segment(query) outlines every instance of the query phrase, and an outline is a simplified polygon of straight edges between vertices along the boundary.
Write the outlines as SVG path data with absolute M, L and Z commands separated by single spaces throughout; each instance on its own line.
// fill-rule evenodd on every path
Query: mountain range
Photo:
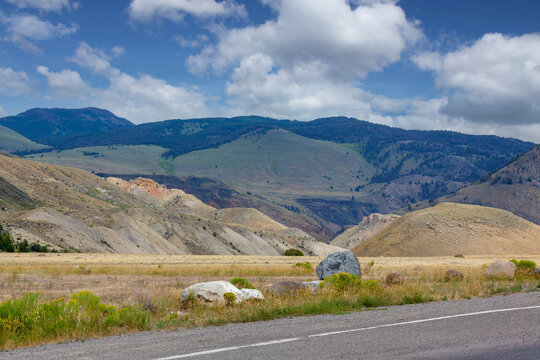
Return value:
M 89 108 L 85 109 L 33 109 L 18 115 L 0 119 L 0 144 L 16 131 L 19 142 L 2 149 L 36 161 L 76 167 L 96 173 L 128 180 L 143 176 L 164 184 L 172 184 L 198 197 L 206 203 L 219 208 L 233 206 L 255 208 L 284 225 L 300 229 L 320 240 L 328 241 L 348 227 L 359 223 L 363 217 L 373 213 L 400 213 L 434 204 L 442 196 L 447 201 L 484 204 L 518 211 L 527 199 L 531 215 L 520 214 L 532 221 L 539 221 L 532 214 L 537 207 L 538 173 L 526 175 L 531 163 L 538 164 L 533 143 L 493 136 L 468 135 L 447 131 L 404 130 L 344 117 L 323 118 L 307 122 L 272 119 L 254 116 L 174 120 L 135 125 L 105 110 Z M 485 188 L 513 186 L 508 194 L 514 192 L 521 185 L 516 194 L 497 202 L 495 194 L 487 201 Z M 520 157 L 521 165 L 509 165 L 508 173 L 501 173 L 500 169 L 531 149 L 530 161 Z

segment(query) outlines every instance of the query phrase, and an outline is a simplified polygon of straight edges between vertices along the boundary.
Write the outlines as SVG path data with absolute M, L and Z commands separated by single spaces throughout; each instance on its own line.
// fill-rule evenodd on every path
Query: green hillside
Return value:
M 98 173 L 127 174 L 164 174 L 171 173 L 173 164 L 160 156 L 167 150 L 157 146 L 147 146 L 143 145 L 135 146 L 119 146 L 102 146 L 79 148 L 69 150 L 45 152 L 38 154 L 27 155 L 26 158 L 41 162 L 74 167 Z
M 21 151 L 29 151 L 42 149 L 47 148 L 47 146 L 36 143 L 28 139 L 16 132 L 10 129 L 0 125 L 0 151 L 10 152 L 11 153 Z
M 376 172 L 375 168 L 364 160 L 360 154 L 346 145 L 310 139 L 279 129 L 263 132 L 258 132 L 245 135 L 234 141 L 215 148 L 193 152 L 179 156 L 174 161 L 175 174 L 182 176 L 190 175 L 215 178 L 237 189 L 261 193 L 286 194 L 293 196 L 351 196 L 351 189 L 360 184 L 365 184 Z

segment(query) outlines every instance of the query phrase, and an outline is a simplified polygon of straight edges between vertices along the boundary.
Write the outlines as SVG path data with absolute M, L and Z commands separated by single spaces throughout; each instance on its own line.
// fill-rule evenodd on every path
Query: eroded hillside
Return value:
M 203 203 L 194 196 L 177 189 L 168 189 L 148 179 L 137 179 L 129 182 L 116 178 L 104 179 L 82 170 L 39 163 L 19 158 L 0 156 L 0 178 L 7 183 L 14 194 L 26 194 L 33 208 L 28 210 L 14 204 L 13 195 L 8 201 L 2 197 L 0 201 L 8 210 L 0 212 L 0 222 L 4 224 L 16 239 L 25 239 L 51 245 L 55 248 L 73 251 L 96 252 L 179 254 L 245 254 L 278 255 L 290 247 L 302 249 L 305 253 L 323 255 L 337 249 L 317 241 L 300 230 L 287 228 L 254 209 L 217 209 Z

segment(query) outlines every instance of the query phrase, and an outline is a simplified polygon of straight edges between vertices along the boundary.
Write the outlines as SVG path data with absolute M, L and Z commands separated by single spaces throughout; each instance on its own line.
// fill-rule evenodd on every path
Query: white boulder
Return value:
M 260 291 L 253 289 L 243 289 L 241 290 L 229 282 L 225 281 L 213 281 L 209 282 L 198 283 L 190 286 L 182 291 L 181 296 L 181 301 L 183 302 L 187 300 L 191 292 L 196 299 L 200 299 L 209 302 L 224 302 L 224 293 L 233 293 L 236 297 L 236 303 L 240 303 L 247 300 L 256 299 L 265 299 Z

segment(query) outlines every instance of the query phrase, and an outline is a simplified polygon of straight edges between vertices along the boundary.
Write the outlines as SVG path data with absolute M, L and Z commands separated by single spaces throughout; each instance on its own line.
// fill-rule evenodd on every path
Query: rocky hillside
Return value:
M 394 222 L 352 250 L 358 256 L 450 256 L 458 254 L 471 255 L 524 254 L 540 254 L 540 227 L 507 211 L 493 208 L 471 205 L 448 203 L 442 203 L 433 207 L 409 213 Z
M 388 226 L 401 217 L 393 214 L 384 215 L 376 213 L 374 213 L 363 218 L 359 224 L 348 229 L 339 235 L 330 242 L 330 244 L 344 248 L 353 249 L 360 245 L 380 231 Z
M 488 176 L 484 178 L 482 182 L 460 189 L 456 194 L 442 198 L 442 201 L 473 204 L 494 207 L 507 210 L 513 213 L 537 224 L 540 224 L 540 146 L 537 146 L 508 165 Z
M 0 156 L 0 206 L 5 209 L 0 212 L 0 222 L 10 231 L 14 238 L 49 245 L 60 250 L 93 252 L 184 254 L 244 254 L 279 255 L 289 248 L 298 248 L 309 254 L 324 255 L 337 249 L 314 239 L 300 230 L 286 227 L 252 209 L 217 209 L 201 202 L 194 196 L 177 189 L 168 189 L 148 179 L 137 179 L 128 182 L 117 178 L 104 179 L 82 170 L 39 163 L 14 157 Z

